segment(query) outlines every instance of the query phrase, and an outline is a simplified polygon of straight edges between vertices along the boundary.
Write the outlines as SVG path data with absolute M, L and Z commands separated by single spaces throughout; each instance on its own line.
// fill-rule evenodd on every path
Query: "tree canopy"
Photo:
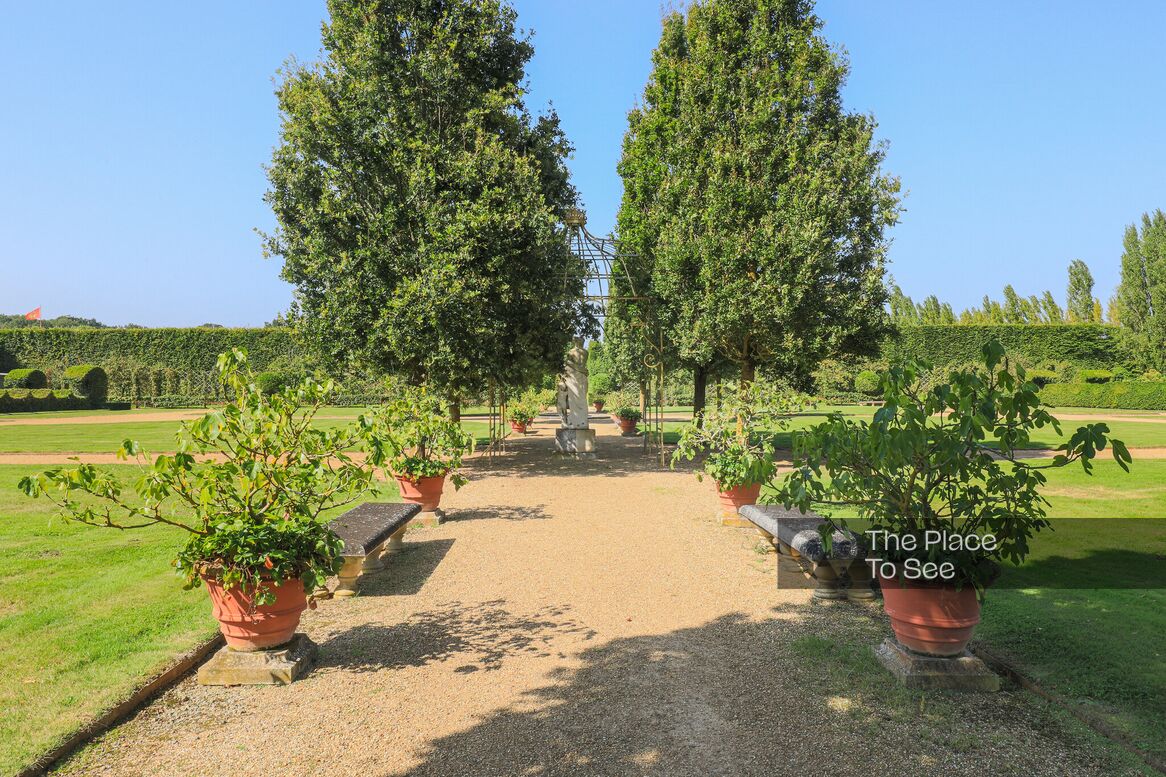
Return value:
M 1158 209 L 1152 214 L 1143 214 L 1140 231 L 1137 225 L 1130 225 L 1126 228 L 1123 244 L 1124 250 L 1121 261 L 1121 277 L 1116 299 L 1121 325 L 1130 331 L 1132 350 L 1138 360 L 1158 369 L 1166 369 L 1166 213 Z
M 752 380 L 756 366 L 769 366 L 797 380 L 825 355 L 873 349 L 884 327 L 884 229 L 897 221 L 899 181 L 882 173 L 883 151 L 874 140 L 874 119 L 843 110 L 840 91 L 849 67 L 844 55 L 826 42 L 809 0 L 697 0 L 682 14 L 667 17 L 642 106 L 631 113 L 620 169 L 626 187 L 619 218 L 620 236 L 650 260 L 653 289 L 662 302 L 662 317 L 676 352 L 693 363 L 706 363 L 718 355 L 738 365 L 744 383 Z
M 294 317 L 298 330 L 328 364 L 378 369 L 455 394 L 482 390 L 489 383 L 518 386 L 558 369 L 573 334 L 585 325 L 582 264 L 569 250 L 561 219 L 577 199 L 564 161 L 572 150 L 553 111 L 534 119 L 524 104 L 524 71 L 534 49 L 516 30 L 514 9 L 500 0 L 328 0 L 330 19 L 323 27 L 323 61 L 313 64 L 288 63 L 276 92 L 282 119 L 279 143 L 268 169 L 270 202 L 279 228 L 264 239 L 267 253 L 284 258 L 283 278 L 295 285 Z

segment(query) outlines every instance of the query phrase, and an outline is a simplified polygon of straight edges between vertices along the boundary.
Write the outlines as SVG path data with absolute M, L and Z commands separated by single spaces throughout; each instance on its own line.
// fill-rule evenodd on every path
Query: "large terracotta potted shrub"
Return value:
M 397 479 L 403 500 L 421 505 L 422 510 L 431 512 L 439 507 L 447 477 L 456 489 L 467 481 L 458 473 L 464 456 L 474 449 L 474 437 L 463 430 L 459 422 L 452 419 L 443 401 L 421 388 L 405 387 L 388 403 L 382 407 L 378 415 L 382 427 L 388 430 L 387 452 L 389 469 Z
M 1037 388 L 1020 366 L 1009 364 L 1002 347 L 994 341 L 985 345 L 981 367 L 941 373 L 920 362 L 890 368 L 879 377 L 878 391 L 884 401 L 871 422 L 836 415 L 795 438 L 794 469 L 780 485 L 776 499 L 805 511 L 821 505 L 855 511 L 871 528 L 861 534 L 882 588 L 885 608 L 898 643 L 914 652 L 939 656 L 961 655 L 980 619 L 981 599 L 1005 561 L 1018 564 L 1026 558 L 1033 535 L 1049 526 L 1041 490 L 1046 481 L 1041 471 L 1078 462 L 1090 473 L 1092 459 L 1108 445 L 1121 468 L 1128 469 L 1130 455 L 1120 440 L 1108 439 L 1108 425 L 1101 423 L 1079 427 L 1052 459 L 1022 460 L 1036 430 L 1061 427 L 1040 401 Z M 828 543 L 833 530 L 848 528 L 845 520 L 826 520 L 822 539 Z
M 636 436 L 638 433 L 637 425 L 642 418 L 641 412 L 636 409 L 624 406 L 617 409 L 613 415 L 620 429 L 623 436 Z
M 508 412 L 512 431 L 518 434 L 525 434 L 543 406 L 541 392 L 531 389 L 521 394 L 508 405 Z
M 763 483 L 769 482 L 775 473 L 774 454 L 778 434 L 786 425 L 789 415 L 804 405 L 804 398 L 797 394 L 764 384 L 754 383 L 742 393 L 732 397 L 719 408 L 706 410 L 701 416 L 682 428 L 677 448 L 673 455 L 673 465 L 682 459 L 692 460 L 703 456 L 702 467 L 697 476 L 702 479 L 705 474 L 714 481 L 726 523 L 734 524 L 734 517 L 741 507 L 757 503 Z
M 114 473 L 88 464 L 52 470 L 22 479 L 20 486 L 27 495 L 54 500 L 68 518 L 88 525 L 126 529 L 162 524 L 185 530 L 188 538 L 175 563 L 188 588 L 205 584 L 227 645 L 246 651 L 275 647 L 291 640 L 304 609 L 312 603 L 311 595 L 338 569 L 342 543 L 329 528 L 324 511 L 355 501 L 374 489 L 374 470 L 385 462 L 383 427 L 366 415 L 346 428 L 317 429 L 312 422 L 334 387 L 311 380 L 267 395 L 247 369 L 245 354 L 237 349 L 219 357 L 218 367 L 224 388 L 236 398 L 224 407 L 180 427 L 176 453 L 148 459 L 137 442 L 126 441 L 117 455 L 137 462 L 143 472 L 130 488 Z M 364 450 L 364 459 L 353 458 L 353 450 Z

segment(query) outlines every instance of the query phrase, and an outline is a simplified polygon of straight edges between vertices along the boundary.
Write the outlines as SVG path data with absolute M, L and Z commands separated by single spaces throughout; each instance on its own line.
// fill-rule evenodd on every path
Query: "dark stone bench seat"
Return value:
M 796 562 L 801 571 L 815 581 L 814 597 L 822 599 L 874 599 L 869 566 L 859 538 L 850 532 L 834 531 L 830 554 L 826 553 L 819 530 L 825 521 L 821 516 L 787 509 L 779 505 L 748 505 L 740 508 L 740 515 L 751 522 L 779 554 L 779 585 L 781 584 L 782 556 Z
M 339 573 L 339 584 L 334 596 L 351 596 L 356 594 L 359 579 L 362 574 L 383 569 L 385 557 L 401 551 L 403 547 L 403 538 L 409 522 L 420 512 L 420 505 L 408 503 L 381 503 L 369 502 L 357 506 L 332 520 L 328 526 L 344 541 L 344 548 L 341 553 L 344 563 Z

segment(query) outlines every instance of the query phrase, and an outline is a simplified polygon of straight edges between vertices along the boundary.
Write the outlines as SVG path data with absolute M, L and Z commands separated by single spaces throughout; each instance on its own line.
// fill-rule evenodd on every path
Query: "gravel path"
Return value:
M 611 423 L 599 419 L 601 454 L 592 462 L 551 458 L 548 426 L 512 446 L 512 454 L 472 461 L 470 485 L 446 497 L 450 522 L 408 534 L 408 550 L 350 600 L 325 602 L 304 617 L 303 628 L 321 647 L 321 665 L 292 687 L 204 688 L 187 679 L 66 765 L 64 773 L 92 775 L 642 775 L 929 774 L 1114 775 L 1124 768 L 1095 736 L 1024 692 L 1009 690 L 993 695 L 914 695 L 898 688 L 873 660 L 869 648 L 886 633 L 881 617 L 855 604 L 811 602 L 808 590 L 775 590 L 772 559 L 759 552 L 754 532 L 719 527 L 712 488 L 686 472 L 658 472 L 640 454 L 638 441 L 615 437 Z

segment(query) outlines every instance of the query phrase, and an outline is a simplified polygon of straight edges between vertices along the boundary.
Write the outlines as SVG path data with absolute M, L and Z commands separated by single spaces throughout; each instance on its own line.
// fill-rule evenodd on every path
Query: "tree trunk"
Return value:
M 450 418 L 456 423 L 460 422 L 461 418 L 461 413 L 460 400 L 454 399 L 449 402 L 448 409 Z
M 693 417 L 695 422 L 699 425 L 706 405 L 708 374 L 708 367 L 703 366 L 697 366 L 694 370 L 694 388 Z
M 756 366 L 752 358 L 747 358 L 741 363 L 740 382 L 740 390 L 743 396 L 755 379 Z

